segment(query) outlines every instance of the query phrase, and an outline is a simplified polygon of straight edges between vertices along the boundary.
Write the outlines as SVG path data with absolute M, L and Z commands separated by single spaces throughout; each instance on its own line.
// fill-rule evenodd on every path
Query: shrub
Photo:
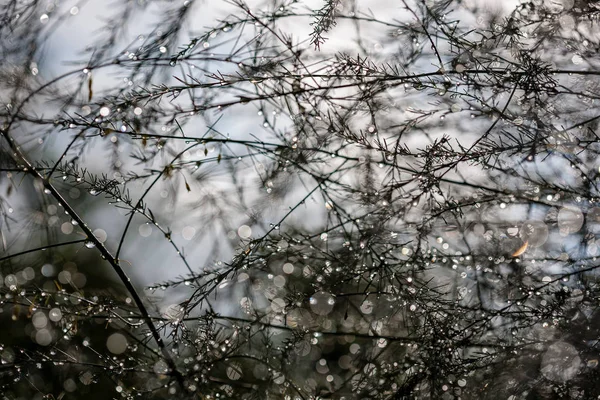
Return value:
M 570 0 L 524 2 L 511 9 L 494 9 L 487 3 L 440 0 L 362 3 L 329 0 L 315 4 L 288 0 L 265 2 L 83 2 L 76 5 L 35 2 L 6 1 L 1 10 L 0 213 L 3 331 L 0 335 L 1 383 L 5 398 L 69 398 L 398 399 L 595 398 L 598 394 L 598 221 L 598 100 L 596 3 Z

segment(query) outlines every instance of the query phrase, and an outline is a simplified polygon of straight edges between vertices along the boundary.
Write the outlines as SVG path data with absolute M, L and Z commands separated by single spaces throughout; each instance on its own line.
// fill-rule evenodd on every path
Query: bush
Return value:
M 597 3 L 571 0 L 522 2 L 510 10 L 475 1 L 425 0 L 364 4 L 334 0 L 316 2 L 132 2 L 62 4 L 5 0 L 1 10 L 0 173 L 0 264 L 3 284 L 0 382 L 5 399 L 149 398 L 254 399 L 585 399 L 598 397 L 598 233 L 600 226 L 598 148 Z

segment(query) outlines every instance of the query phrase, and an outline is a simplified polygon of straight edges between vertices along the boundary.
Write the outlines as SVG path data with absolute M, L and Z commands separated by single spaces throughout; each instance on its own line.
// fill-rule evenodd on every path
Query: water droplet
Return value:
M 573 378 L 578 374 L 581 361 L 578 350 L 572 345 L 566 342 L 557 342 L 549 346 L 541 361 L 540 372 L 549 380 L 557 382 L 565 382 Z
M 242 373 L 241 365 L 238 363 L 231 363 L 227 368 L 227 377 L 232 380 L 237 380 L 241 378 L 243 374 Z
M 538 247 L 542 245 L 547 241 L 548 237 L 548 228 L 543 221 L 535 220 L 527 220 L 522 226 L 520 230 L 520 236 L 522 240 L 528 242 L 529 247 Z
M 53 308 L 49 311 L 48 315 L 50 320 L 54 322 L 60 321 L 62 317 L 62 313 L 60 309 L 58 308 Z
M 93 231 L 94 236 L 98 239 L 99 242 L 103 243 L 106 241 L 107 237 L 107 233 L 103 229 L 99 229 L 99 228 Z
M 316 293 L 309 299 L 309 303 L 312 310 L 315 314 L 322 315 L 327 315 L 333 310 L 335 303 L 335 298 L 329 293 L 322 291 Z
M 558 214 L 557 218 L 558 222 L 558 226 L 561 232 L 565 235 L 567 235 L 578 232 L 582 227 L 585 219 L 583 214 L 579 207 L 575 206 L 566 206 L 561 208 Z
M 239 237 L 243 239 L 247 239 L 251 237 L 252 233 L 252 228 L 247 225 L 241 225 L 238 229 L 238 233 Z
M 140 236 L 145 237 L 149 237 L 152 233 L 152 227 L 150 224 L 146 223 L 139 226 L 139 229 L 138 229 Z

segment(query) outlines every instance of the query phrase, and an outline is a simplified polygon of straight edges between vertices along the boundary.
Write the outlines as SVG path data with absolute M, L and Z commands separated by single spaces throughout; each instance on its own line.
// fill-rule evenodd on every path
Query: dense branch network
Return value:
M 220 3 L 229 14 L 200 35 L 193 21 L 202 12 L 196 3 L 124 2 L 77 61 L 54 76 L 41 68 L 48 40 L 87 8 L 8 1 L 1 11 L 1 35 L 21 41 L 0 40 L 2 83 L 0 121 L 0 266 L 4 281 L 2 309 L 24 337 L 0 348 L 5 392 L 60 396 L 89 393 L 94 384 L 108 385 L 123 397 L 179 395 L 194 398 L 378 399 L 441 398 L 554 398 L 590 398 L 600 393 L 597 383 L 598 222 L 598 89 L 596 5 L 577 1 L 523 3 L 504 15 L 455 1 L 404 1 L 389 14 L 385 2 L 366 12 L 355 2 L 327 1 L 316 11 L 295 0 L 254 4 L 236 0 Z M 139 16 L 153 17 L 159 9 L 159 22 L 149 31 L 134 20 Z M 161 270 L 159 282 L 142 289 L 136 280 Z M 64 373 L 62 388 L 37 382 Z M 91 276 L 115 282 L 93 285 Z M 135 28 L 136 36 L 126 40 L 128 28 Z

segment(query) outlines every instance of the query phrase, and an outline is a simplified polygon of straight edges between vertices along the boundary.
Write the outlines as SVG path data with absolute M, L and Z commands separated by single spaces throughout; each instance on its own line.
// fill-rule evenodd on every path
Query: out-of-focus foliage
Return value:
M 244 399 L 594 399 L 600 396 L 598 278 L 600 204 L 598 159 L 600 3 L 575 0 L 539 0 L 500 4 L 483 1 L 418 0 L 386 1 L 184 1 L 61 2 L 5 0 L 0 3 L 0 269 L 1 276 L 0 389 L 5 399 L 155 398 Z

